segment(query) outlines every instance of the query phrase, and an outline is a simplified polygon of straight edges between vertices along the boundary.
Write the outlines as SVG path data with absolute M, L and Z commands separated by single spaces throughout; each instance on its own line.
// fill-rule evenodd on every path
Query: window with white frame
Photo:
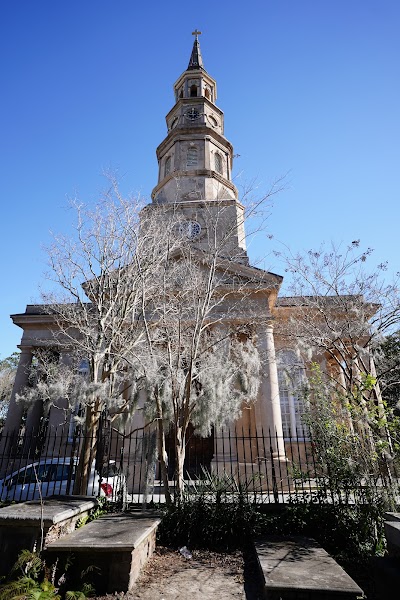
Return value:
M 308 438 L 307 428 L 302 419 L 304 412 L 304 404 L 302 391 L 305 383 L 305 375 L 304 364 L 295 351 L 291 350 L 282 350 L 277 353 L 278 376 L 280 399 L 282 420 L 283 434 L 285 438 Z

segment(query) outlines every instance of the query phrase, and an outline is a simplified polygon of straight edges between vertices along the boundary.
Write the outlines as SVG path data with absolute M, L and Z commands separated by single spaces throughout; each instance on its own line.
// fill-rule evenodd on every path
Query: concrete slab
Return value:
M 386 512 L 384 515 L 384 520 L 392 522 L 393 521 L 399 521 L 400 523 L 400 513 L 396 512 Z
M 40 501 L 30 501 L 5 507 L 0 510 L 0 576 L 6 574 L 13 565 L 22 549 L 41 548 L 42 541 L 46 544 L 75 530 L 76 523 L 78 519 L 88 514 L 91 509 L 97 506 L 97 500 L 92 497 L 70 496 L 50 497 L 45 499 L 42 506 Z
M 390 556 L 400 557 L 400 521 L 384 521 L 384 527 L 385 535 L 387 543 L 388 552 Z
M 50 497 L 43 500 L 43 508 L 39 500 L 28 501 L 23 503 L 11 505 L 0 509 L 0 525 L 15 525 L 25 526 L 37 524 L 43 518 L 44 522 L 49 525 L 54 525 L 86 512 L 97 506 L 97 501 L 94 497 L 72 496 L 59 496 L 55 497 Z
M 154 551 L 156 542 L 156 532 L 161 519 L 153 514 L 136 513 L 111 514 L 105 515 L 66 536 L 51 543 L 46 546 L 46 552 L 53 556 L 59 556 L 65 553 L 73 553 L 78 557 L 69 570 L 70 577 L 78 581 L 82 570 L 94 564 L 99 568 L 95 583 L 97 592 L 103 592 L 112 593 L 129 591 L 138 577 L 142 568 Z
M 148 513 L 124 513 L 120 514 L 107 514 L 62 538 L 53 542 L 46 547 L 50 550 L 55 551 L 87 552 L 89 550 L 97 552 L 110 552 L 110 548 L 114 552 L 133 551 L 159 524 L 161 519 L 153 516 L 149 516 Z
M 325 550 L 312 539 L 299 537 L 290 537 L 280 538 L 271 536 L 257 540 L 255 546 L 261 570 L 264 577 L 266 598 L 271 599 L 279 598 L 283 600 L 300 597 L 299 592 L 307 593 L 307 599 L 315 598 L 327 600 L 331 598 L 355 599 L 363 595 L 362 590 Z

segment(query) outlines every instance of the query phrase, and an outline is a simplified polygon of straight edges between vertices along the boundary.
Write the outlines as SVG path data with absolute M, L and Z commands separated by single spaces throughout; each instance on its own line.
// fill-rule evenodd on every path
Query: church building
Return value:
M 231 278 L 254 282 L 254 294 L 248 293 L 248 310 L 244 304 L 235 318 L 245 321 L 247 312 L 252 314 L 252 327 L 256 330 L 257 343 L 262 359 L 262 378 L 257 401 L 244 411 L 240 419 L 225 435 L 229 436 L 238 427 L 259 438 L 272 432 L 270 449 L 257 448 L 252 459 L 237 448 L 236 455 L 219 440 L 211 449 L 211 466 L 235 463 L 234 470 L 240 473 L 251 460 L 259 464 L 268 460 L 287 461 L 290 453 L 289 446 L 285 441 L 292 437 L 306 441 L 306 435 L 301 419 L 302 405 L 294 387 L 300 383 L 304 370 L 299 367 L 299 357 L 295 350 L 287 347 L 284 341 L 274 334 L 274 324 L 291 310 L 290 299 L 279 304 L 278 295 L 283 277 L 251 266 L 247 252 L 244 225 L 244 209 L 232 180 L 233 146 L 224 134 L 224 114 L 217 104 L 217 82 L 206 70 L 203 63 L 197 30 L 188 66 L 174 84 L 174 104 L 166 116 L 167 135 L 157 148 L 158 180 L 152 192 L 152 207 L 172 205 L 179 215 L 180 230 L 199 253 L 207 253 L 211 238 L 214 247 L 220 247 L 220 258 L 225 261 L 225 273 L 230 273 Z M 3 433 L 7 434 L 20 430 L 22 422 L 26 432 L 38 430 L 42 416 L 42 406 L 37 402 L 25 416 L 23 405 L 16 403 L 16 396 L 28 382 L 29 368 L 37 348 L 51 341 L 51 315 L 47 314 L 37 305 L 28 305 L 24 313 L 12 315 L 13 323 L 22 329 L 22 338 L 19 346 L 21 354 L 8 414 Z M 61 407 L 51 407 L 47 425 L 48 433 L 62 424 Z M 297 382 L 286 376 L 286 365 L 296 364 Z M 218 228 L 211 227 L 218 220 Z M 139 425 L 141 417 L 135 417 Z

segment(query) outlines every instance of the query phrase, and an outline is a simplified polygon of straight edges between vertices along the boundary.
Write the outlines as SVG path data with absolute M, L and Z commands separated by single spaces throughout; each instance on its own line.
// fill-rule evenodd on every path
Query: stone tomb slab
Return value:
M 400 520 L 395 520 L 391 521 L 384 521 L 384 528 L 387 545 L 388 552 L 390 556 L 400 558 Z
M 37 524 L 42 518 L 46 526 L 53 525 L 67 520 L 75 516 L 79 516 L 97 506 L 97 501 L 94 497 L 78 496 L 56 496 L 45 498 L 42 505 L 40 500 L 34 500 L 8 506 L 0 509 L 0 524 L 31 525 Z
M 355 600 L 364 594 L 362 590 L 323 548 L 312 539 L 300 537 L 277 537 L 269 536 L 256 540 L 255 547 L 262 574 L 265 582 L 264 593 L 267 600 L 293 600 L 298 599 L 317 600 Z
M 43 523 L 43 541 L 45 545 L 74 530 L 78 519 L 88 514 L 91 509 L 97 506 L 97 500 L 92 497 L 72 496 L 48 497 L 41 504 L 39 500 L 28 501 L 23 503 L 11 505 L 0 509 L 0 575 L 5 575 L 14 564 L 20 551 L 26 549 L 40 548 Z
M 386 521 L 393 522 L 400 522 L 400 513 L 396 512 L 386 512 L 384 515 L 384 520 Z
M 80 580 L 80 573 L 88 567 L 95 565 L 98 569 L 98 575 L 95 583 L 97 592 L 105 592 L 109 593 L 130 591 L 139 574 L 141 569 L 155 550 L 156 538 L 156 532 L 161 519 L 147 513 L 124 513 L 105 515 L 59 540 L 51 543 L 47 546 L 47 552 L 51 555 L 60 555 L 64 553 L 74 553 L 76 557 L 72 577 Z

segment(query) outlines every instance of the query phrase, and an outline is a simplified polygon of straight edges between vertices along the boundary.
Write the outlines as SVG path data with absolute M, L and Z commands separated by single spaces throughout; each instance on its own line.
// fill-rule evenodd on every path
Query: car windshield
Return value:
M 53 467 L 54 471 L 53 476 L 53 480 L 58 482 L 59 481 L 64 481 L 69 479 L 69 478 L 73 479 L 75 475 L 75 464 L 54 464 Z
M 56 481 L 54 482 L 66 481 L 69 479 L 73 480 L 75 475 L 75 463 L 63 463 L 59 464 L 53 463 L 42 463 L 44 464 L 34 465 L 21 469 L 19 473 L 18 473 L 8 480 L 8 486 L 21 485 L 29 485 L 34 484 L 39 481 L 42 482 L 47 482 Z
M 33 483 L 37 481 L 50 481 L 52 468 L 52 464 L 41 464 L 39 465 L 31 466 L 23 469 L 16 475 L 12 478 L 11 483 L 14 485 L 27 485 Z

